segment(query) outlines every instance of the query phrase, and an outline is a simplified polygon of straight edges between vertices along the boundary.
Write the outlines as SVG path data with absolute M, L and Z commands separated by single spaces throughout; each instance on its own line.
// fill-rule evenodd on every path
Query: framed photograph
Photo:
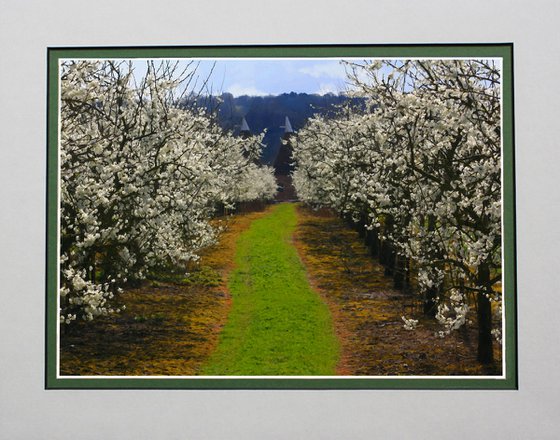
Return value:
M 53 47 L 48 49 L 48 93 L 45 389 L 517 389 L 517 362 L 513 44 L 121 47 Z

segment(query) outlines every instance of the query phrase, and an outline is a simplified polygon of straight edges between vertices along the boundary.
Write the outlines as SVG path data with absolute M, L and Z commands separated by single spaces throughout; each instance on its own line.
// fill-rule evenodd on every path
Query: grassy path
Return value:
M 98 318 L 91 322 L 76 322 L 76 328 L 70 333 L 64 333 L 61 339 L 60 356 L 61 373 L 65 375 L 180 376 L 198 375 L 217 346 L 220 333 L 227 320 L 231 306 L 231 298 L 226 289 L 225 277 L 235 268 L 234 261 L 237 240 L 240 234 L 248 229 L 253 221 L 264 216 L 267 212 L 252 212 L 237 215 L 221 220 L 225 229 L 220 235 L 219 243 L 204 250 L 201 256 L 200 264 L 189 268 L 190 276 L 184 279 L 181 275 L 162 273 L 159 281 L 153 277 L 136 287 L 127 288 L 118 296 L 118 303 L 126 304 L 126 310 L 120 314 Z
M 328 308 L 309 284 L 305 270 L 291 241 L 297 219 L 294 204 L 282 204 L 274 207 L 267 216 L 254 221 L 249 229 L 242 234 L 237 243 L 236 268 L 230 276 L 229 287 L 233 300 L 233 304 L 228 321 L 221 334 L 218 346 L 201 374 L 208 375 L 333 375 L 339 356 L 339 343 L 334 333 L 332 321 Z

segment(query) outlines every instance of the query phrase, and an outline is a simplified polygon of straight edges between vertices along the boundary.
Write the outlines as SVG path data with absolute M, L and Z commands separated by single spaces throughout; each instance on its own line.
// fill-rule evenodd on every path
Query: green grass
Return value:
M 232 308 L 227 322 L 221 334 L 218 347 L 201 373 L 205 375 L 334 375 L 339 353 L 339 344 L 334 332 L 331 318 L 328 308 L 311 288 L 306 277 L 306 272 L 291 241 L 296 222 L 295 206 L 291 204 L 282 204 L 274 207 L 268 215 L 253 222 L 250 228 L 241 234 L 237 243 L 236 268 L 231 275 L 229 285 L 233 300 Z

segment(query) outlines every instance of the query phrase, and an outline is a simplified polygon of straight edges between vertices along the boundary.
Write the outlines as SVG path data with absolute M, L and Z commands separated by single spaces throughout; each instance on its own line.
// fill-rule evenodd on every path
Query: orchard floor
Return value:
M 60 375 L 120 375 L 131 376 L 154 375 L 198 375 L 217 345 L 219 335 L 227 319 L 231 305 L 231 296 L 227 287 L 229 275 L 233 269 L 237 240 L 241 232 L 247 229 L 253 221 L 266 215 L 264 211 L 231 216 L 221 221 L 225 227 L 218 244 L 205 251 L 197 267 L 192 268 L 190 277 L 183 279 L 171 279 L 167 281 L 147 281 L 141 287 L 125 290 L 119 300 L 126 305 L 126 310 L 117 316 L 98 319 L 89 323 L 81 323 L 68 334 L 62 336 L 60 352 Z
M 279 209 L 277 204 L 263 211 L 229 217 L 219 244 L 207 250 L 188 278 L 160 277 L 158 281 L 148 281 L 140 287 L 126 290 L 119 300 L 128 306 L 126 311 L 117 316 L 88 323 L 81 323 L 61 337 L 60 368 L 61 375 L 103 375 L 148 376 L 153 375 L 260 374 L 252 370 L 238 371 L 219 363 L 230 356 L 223 343 L 231 344 L 232 338 L 241 344 L 248 334 L 231 327 L 251 314 L 233 306 L 231 301 L 242 306 L 239 295 L 244 295 L 243 285 L 250 286 L 254 283 L 246 277 L 252 270 L 244 266 L 239 254 L 245 252 L 246 261 L 263 260 L 252 254 L 247 244 L 256 239 L 258 234 L 251 238 L 252 230 L 259 225 L 273 227 L 265 222 Z M 294 245 L 297 251 L 286 249 L 290 259 L 295 255 L 307 286 L 301 286 L 305 295 L 316 295 L 317 302 L 310 296 L 326 338 L 316 346 L 325 348 L 325 367 L 304 374 L 371 375 L 481 375 L 501 373 L 500 350 L 495 348 L 496 366 L 483 368 L 476 362 L 476 328 L 472 325 L 443 339 L 435 336 L 438 326 L 433 320 L 420 318 L 419 305 L 415 299 L 392 289 L 390 280 L 383 276 L 383 268 L 371 259 L 356 232 L 349 229 L 335 216 L 325 211 L 316 212 L 295 204 L 282 209 L 291 210 L 296 217 L 287 242 Z M 402 315 L 421 319 L 415 332 L 403 329 Z M 274 338 L 277 344 L 290 344 L 291 336 Z M 264 304 L 265 313 L 274 312 L 275 304 Z M 330 340 L 330 332 L 336 334 L 335 345 Z M 268 353 L 283 352 L 267 346 Z M 325 319 L 321 307 L 330 312 Z M 275 224 L 279 227 L 285 227 L 283 220 Z M 262 352 L 262 346 L 256 344 L 256 350 Z M 276 374 L 289 374 L 284 369 Z M 255 319 L 264 316 L 259 311 Z M 279 279 L 278 283 L 292 282 Z
M 402 293 L 392 288 L 392 280 L 384 276 L 384 269 L 370 257 L 357 232 L 350 229 L 339 219 L 328 211 L 316 212 L 298 205 L 298 227 L 293 241 L 307 269 L 311 283 L 329 305 L 337 333 L 342 345 L 342 355 L 337 367 L 337 374 L 342 375 L 501 375 L 501 350 L 495 345 L 495 365 L 484 367 L 476 361 L 477 341 L 477 330 L 472 324 L 444 338 L 435 335 L 441 328 L 435 320 L 423 317 L 420 303 L 416 297 Z M 414 331 L 404 330 L 402 316 L 419 320 L 418 327 Z

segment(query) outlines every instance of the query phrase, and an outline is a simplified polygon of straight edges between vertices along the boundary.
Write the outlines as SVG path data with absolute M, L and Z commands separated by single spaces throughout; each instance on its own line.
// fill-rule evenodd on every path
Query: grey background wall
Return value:
M 559 332 L 559 210 L 558 83 L 560 39 L 557 23 L 560 13 L 559 3 L 553 0 L 456 2 L 432 0 L 422 2 L 349 0 L 254 2 L 249 0 L 217 1 L 140 0 L 83 2 L 69 1 L 0 1 L 0 40 L 2 47 L 0 75 L 0 220 L 2 228 L 0 235 L 0 439 L 393 439 L 477 439 L 554 439 L 560 427 Z M 43 391 L 44 266 L 46 83 L 46 46 L 322 43 L 515 42 L 515 73 L 518 235 L 519 349 L 520 390 L 504 392 L 476 391 L 119 391 Z

